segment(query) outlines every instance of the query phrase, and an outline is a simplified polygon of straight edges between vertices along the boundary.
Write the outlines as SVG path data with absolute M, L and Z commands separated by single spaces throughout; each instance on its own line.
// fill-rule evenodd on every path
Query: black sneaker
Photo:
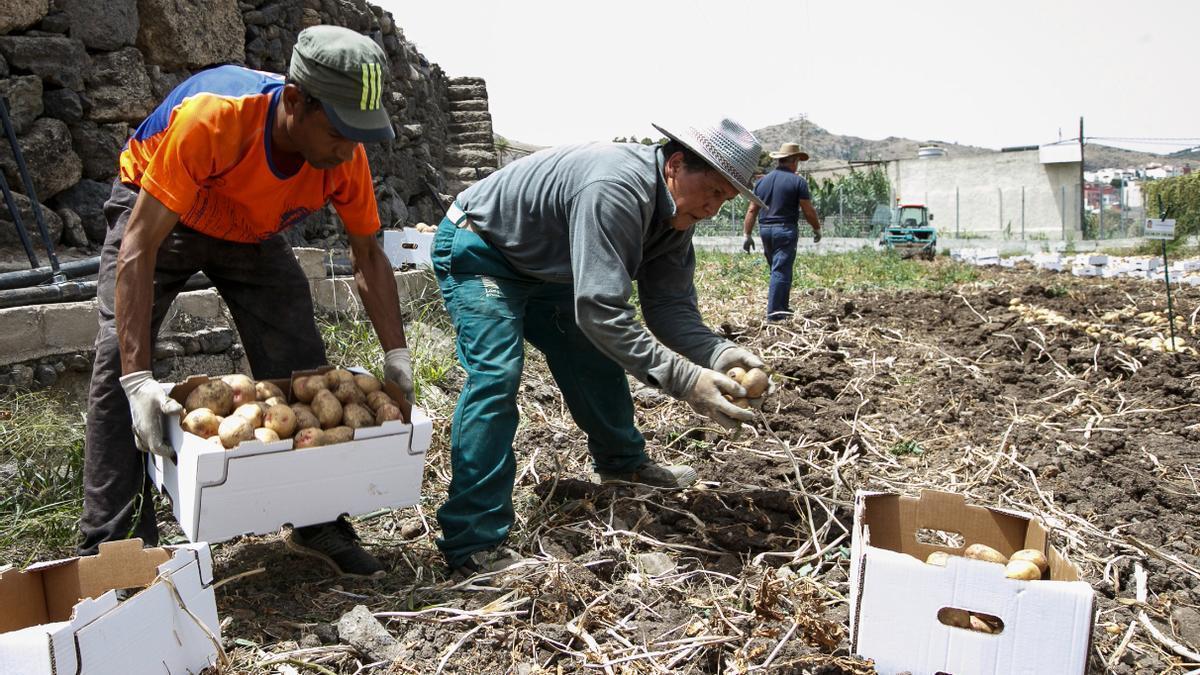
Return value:
M 330 566 L 338 575 L 365 578 L 378 578 L 387 573 L 382 563 L 362 547 L 358 536 L 349 522 L 344 517 L 332 522 L 290 529 L 285 538 L 285 543 L 288 548 L 298 553 L 318 558 Z
M 698 478 L 697 472 L 691 467 L 684 465 L 663 466 L 651 461 L 647 461 L 635 470 L 630 472 L 597 472 L 602 483 L 631 483 L 672 490 L 687 488 L 696 482 Z

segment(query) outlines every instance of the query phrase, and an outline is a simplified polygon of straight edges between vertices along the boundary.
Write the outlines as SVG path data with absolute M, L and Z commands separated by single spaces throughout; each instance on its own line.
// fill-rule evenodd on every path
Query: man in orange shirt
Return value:
M 98 279 L 99 325 L 86 431 L 81 554 L 93 554 L 101 542 L 135 536 L 153 546 L 159 539 L 143 451 L 168 456 L 172 450 L 163 442 L 162 415 L 179 411 L 179 404 L 167 397 L 151 372 L 154 339 L 171 302 L 195 272 L 205 272 L 230 308 L 255 379 L 289 377 L 292 371 L 326 364 L 325 348 L 316 326 L 308 283 L 281 232 L 332 202 L 346 227 L 358 290 L 385 353 L 385 376 L 412 397 L 412 372 L 391 265 L 375 239 L 380 225 L 364 143 L 395 138 L 381 96 L 387 57 L 375 42 L 348 29 L 315 25 L 299 34 L 287 78 L 230 65 L 203 71 L 181 83 L 135 131 L 120 155 L 120 172 L 104 210 L 109 224 Z M 349 522 L 339 521 L 297 528 L 289 533 L 289 548 L 320 558 L 341 574 L 370 577 L 384 573 L 382 564 L 362 548 Z

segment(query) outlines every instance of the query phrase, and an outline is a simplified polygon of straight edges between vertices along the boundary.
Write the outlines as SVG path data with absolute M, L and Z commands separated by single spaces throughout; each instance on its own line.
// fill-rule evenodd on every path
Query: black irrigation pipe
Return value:
M 24 288 L 38 285 L 54 278 L 54 268 L 42 266 L 34 269 L 3 273 L 0 273 L 0 290 Z M 98 272 L 101 257 L 96 256 L 91 258 L 72 261 L 61 264 L 59 271 L 68 278 L 74 278 L 92 275 Z

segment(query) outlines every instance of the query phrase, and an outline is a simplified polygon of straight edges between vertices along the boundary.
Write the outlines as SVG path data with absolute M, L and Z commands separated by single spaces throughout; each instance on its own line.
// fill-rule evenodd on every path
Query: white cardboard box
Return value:
M 403 228 L 398 230 L 389 229 L 383 231 L 383 249 L 393 267 L 398 269 L 407 265 L 428 268 L 432 268 L 431 251 L 434 237 L 434 233 L 417 232 L 414 228 Z
M 1079 579 L 1079 570 L 1048 544 L 1046 531 L 1033 516 L 966 504 L 961 495 L 924 490 L 920 498 L 883 493 L 857 493 L 852 544 L 850 613 L 852 652 L 874 660 L 878 673 L 988 675 L 1074 675 L 1086 673 L 1093 622 L 1093 588 Z M 984 543 L 1007 555 L 1025 547 L 1043 550 L 1050 563 L 1049 579 L 1026 581 L 1005 578 L 1002 565 L 960 557 L 963 548 L 974 543 Z M 998 617 L 1004 628 L 993 634 L 943 624 L 937 617 L 945 607 Z M 923 529 L 955 533 L 963 538 L 959 549 L 918 542 L 917 531 Z M 922 562 L 934 550 L 952 554 L 945 568 Z
M 222 542 L 244 534 L 264 534 L 277 531 L 284 525 L 302 526 L 332 521 L 342 514 L 357 515 L 381 509 L 412 506 L 419 501 L 426 453 L 432 438 L 432 423 L 419 407 L 403 412 L 412 422 L 390 421 L 378 426 L 359 428 L 351 442 L 295 450 L 291 438 L 272 443 L 249 441 L 227 450 L 181 429 L 178 416 L 164 417 L 164 426 L 176 455 L 175 461 L 148 454 L 148 471 L 155 486 L 171 498 L 173 513 L 189 541 Z M 209 378 L 197 375 L 170 388 L 169 393 L 181 402 L 191 390 Z M 391 396 L 405 406 L 398 390 L 385 382 Z M 278 380 L 281 389 L 290 392 L 289 380 Z
M 195 674 L 217 663 L 220 629 L 212 584 L 212 564 L 208 544 L 192 544 L 175 547 L 142 549 L 141 539 L 102 543 L 98 555 L 39 563 L 22 570 L 9 570 L 0 576 L 0 672 L 25 675 L 127 675 L 133 673 Z M 143 588 L 123 601 L 118 598 L 119 590 Z

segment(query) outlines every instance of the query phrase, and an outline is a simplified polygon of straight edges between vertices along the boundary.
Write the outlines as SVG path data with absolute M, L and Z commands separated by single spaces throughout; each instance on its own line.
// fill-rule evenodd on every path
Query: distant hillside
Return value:
M 753 131 L 767 151 L 775 149 L 783 142 L 799 142 L 811 158 L 810 169 L 824 168 L 847 161 L 884 160 L 916 158 L 919 147 L 932 144 L 943 148 L 950 157 L 994 153 L 997 149 L 966 145 L 931 139 L 922 141 L 896 137 L 874 140 L 832 133 L 810 121 L 797 119 Z M 1200 164 L 1200 147 L 1165 155 L 1140 152 L 1088 142 L 1085 148 L 1084 170 L 1093 171 L 1105 168 L 1130 168 L 1153 164 Z M 501 152 L 501 165 L 544 147 L 508 139 L 496 134 L 497 147 Z

